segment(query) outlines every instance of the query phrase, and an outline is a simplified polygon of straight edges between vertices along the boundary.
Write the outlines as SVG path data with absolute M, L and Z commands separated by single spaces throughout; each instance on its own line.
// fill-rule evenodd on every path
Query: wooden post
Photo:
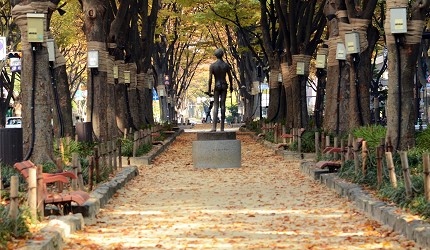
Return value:
M 133 157 L 136 157 L 136 155 L 138 147 L 138 139 L 139 135 L 138 132 L 135 132 L 134 135 L 133 151 Z
M 363 176 L 366 176 L 367 168 L 367 162 L 368 152 L 367 145 L 367 141 L 363 141 L 362 144 L 362 170 Z
M 412 197 L 412 187 L 410 173 L 407 155 L 407 152 L 405 151 L 401 151 L 400 154 L 402 166 L 402 170 L 403 172 L 405 185 L 406 193 L 407 197 L 410 198 Z
M 124 128 L 124 139 L 127 139 L 127 128 Z
M 357 175 L 359 171 L 359 164 L 360 166 L 359 162 L 358 153 L 359 149 L 357 141 L 354 137 L 353 140 L 353 154 L 354 160 L 355 174 Z
M 95 177 L 96 184 L 99 183 L 100 179 L 100 175 L 99 160 L 99 148 L 96 146 L 94 149 L 94 166 L 96 178 Z
M 63 168 L 62 164 L 63 164 L 62 158 L 58 158 L 56 159 L 56 163 L 58 171 L 59 172 L 63 172 Z M 58 192 L 61 193 L 63 192 L 63 183 L 61 182 L 57 182 L 57 184 Z
M 45 196 L 44 198 L 45 184 L 43 178 L 43 167 L 42 165 L 38 165 L 37 168 L 37 213 L 39 217 L 39 221 L 42 221 L 44 217 L 44 202 Z
M 343 167 L 345 163 L 345 148 L 344 144 L 345 142 L 342 138 L 340 144 L 341 151 L 340 155 L 341 161 L 341 167 Z
M 389 152 L 393 152 L 393 148 L 392 144 L 391 139 L 392 138 L 388 137 L 386 143 L 386 151 Z
M 430 202 L 430 170 L 429 153 L 427 152 L 423 154 L 423 165 L 424 183 L 424 189 L 425 197 L 427 202 Z
M 334 142 L 333 147 L 337 148 L 339 146 L 338 143 L 338 137 L 336 137 L 338 136 L 334 137 Z M 338 160 L 339 158 L 339 154 L 337 153 L 333 153 L 333 156 L 334 160 Z
M 315 147 L 316 161 L 319 157 L 320 153 L 319 136 L 319 132 L 315 132 Z
M 302 151 L 301 147 L 302 148 L 301 132 L 300 130 L 297 130 L 298 134 L 297 132 L 298 138 L 298 153 L 299 153 L 301 158 L 303 159 Z
M 347 147 L 346 160 L 350 160 L 353 159 L 354 155 L 353 157 L 353 135 L 351 134 L 349 134 L 348 137 Z
M 286 129 L 287 131 L 286 125 L 282 125 L 282 135 L 286 134 Z M 282 143 L 286 144 L 287 142 L 287 138 L 282 137 Z
M 57 139 L 59 140 L 59 144 L 60 148 L 61 159 L 64 161 L 65 156 L 64 155 L 64 150 L 65 152 L 64 148 L 64 144 L 62 138 Z
M 117 149 L 116 142 L 117 144 L 117 139 L 115 139 L 111 141 L 112 155 L 113 161 L 113 165 L 115 172 L 117 169 Z
M 78 153 L 74 152 L 73 154 L 72 152 L 72 166 L 73 172 L 77 177 L 78 175 L 78 165 L 79 157 Z M 75 191 L 78 190 L 78 180 L 76 179 L 72 179 L 71 182 L 72 189 Z
M 325 143 L 325 135 L 323 131 L 321 134 L 321 152 L 323 152 L 326 146 Z
M 273 132 L 274 138 L 273 136 L 274 140 L 274 143 L 278 143 L 278 123 L 275 123 L 274 126 L 274 134 Z
M 330 147 L 330 137 L 328 134 L 325 139 L 325 147 Z M 326 156 L 329 156 L 330 154 L 331 153 L 326 153 Z
M 376 148 L 377 170 L 377 182 L 378 188 L 380 188 L 382 184 L 383 178 L 382 159 L 383 157 L 383 151 L 384 151 L 382 147 L 380 146 Z
M 18 176 L 11 176 L 10 196 L 10 208 L 8 216 L 12 219 L 16 219 L 18 215 L 18 196 L 19 180 Z
M 394 160 L 393 162 L 392 152 L 389 151 L 385 153 L 387 163 L 387 167 L 389 171 L 389 173 L 390 181 L 394 189 L 395 188 L 396 190 L 397 186 L 397 179 L 395 171 Z
M 107 145 L 104 141 L 101 145 L 101 152 L 100 154 L 102 158 L 102 162 L 101 166 L 102 166 L 104 170 L 109 167 L 107 163 Z
M 117 141 L 118 149 L 118 156 L 119 164 L 119 168 L 122 168 L 122 144 L 120 140 Z
M 78 170 L 77 168 L 78 172 L 78 176 L 77 174 L 78 180 L 78 186 L 79 190 L 84 191 L 85 191 L 85 189 L 83 179 L 82 168 L 81 163 L 79 159 L 79 157 L 77 163 Z
M 111 141 L 108 141 L 106 147 L 107 147 L 107 151 L 108 157 L 107 156 L 109 172 L 112 173 L 113 166 L 112 161 L 112 155 L 113 151 L 112 149 L 112 145 Z
M 32 167 L 28 169 L 29 173 L 28 182 L 28 204 L 30 211 L 31 217 L 33 220 L 37 220 L 37 169 Z
M 94 156 L 88 156 L 89 167 L 88 171 L 89 187 L 90 192 L 93 188 L 93 184 L 94 168 Z

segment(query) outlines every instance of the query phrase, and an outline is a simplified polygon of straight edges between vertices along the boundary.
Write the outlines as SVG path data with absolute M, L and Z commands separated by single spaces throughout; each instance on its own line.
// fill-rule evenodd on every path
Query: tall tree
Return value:
M 407 150 L 415 145 L 414 127 L 415 119 L 414 89 L 415 89 L 414 79 L 416 72 L 416 65 L 419 54 L 422 35 L 425 24 L 424 20 L 429 11 L 430 1 L 414 1 L 410 6 L 408 1 L 398 1 L 394 7 L 391 2 L 387 2 L 387 17 L 385 25 L 386 36 L 388 51 L 388 72 L 390 80 L 388 84 L 387 117 L 387 140 L 390 140 L 395 149 L 402 150 Z M 407 8 L 409 6 L 408 11 L 407 34 L 401 34 L 393 35 L 390 29 L 390 8 L 399 7 Z
M 107 11 L 108 7 L 106 2 L 101 0 L 82 0 L 81 3 L 84 15 L 84 24 L 83 29 L 86 36 L 88 51 L 96 50 L 99 54 L 99 58 L 104 58 L 99 61 L 99 68 L 95 69 L 90 69 L 88 84 L 88 94 L 90 101 L 87 107 L 87 121 L 92 121 L 93 133 L 97 140 L 106 141 L 109 139 L 108 129 L 107 104 L 107 91 L 105 91 L 107 82 L 107 50 L 106 46 L 107 36 L 107 26 L 109 23 L 106 18 Z
M 44 1 L 25 0 L 12 2 L 12 15 L 21 32 L 21 45 L 23 56 L 21 81 L 29 84 L 21 84 L 23 107 L 23 134 L 24 150 L 26 153 L 25 159 L 30 159 L 36 163 L 52 162 L 53 158 L 53 141 L 51 121 L 51 93 L 52 93 L 50 84 L 45 84 L 50 82 L 50 78 L 48 58 L 48 52 L 46 46 L 46 40 L 42 43 L 29 43 L 27 32 L 28 30 L 27 13 L 43 13 L 47 14 L 44 22 L 44 36 L 48 38 L 48 32 L 51 15 L 53 11 L 57 9 L 57 4 L 49 1 Z

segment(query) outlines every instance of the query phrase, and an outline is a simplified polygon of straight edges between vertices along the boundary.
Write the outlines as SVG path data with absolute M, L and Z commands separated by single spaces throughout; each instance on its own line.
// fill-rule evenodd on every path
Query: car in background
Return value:
M 8 128 L 21 128 L 22 126 L 22 117 L 8 117 L 7 116 L 6 121 L 5 127 Z

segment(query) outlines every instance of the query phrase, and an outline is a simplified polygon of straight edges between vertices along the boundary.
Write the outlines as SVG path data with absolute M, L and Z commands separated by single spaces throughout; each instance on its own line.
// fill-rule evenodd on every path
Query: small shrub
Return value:
M 141 156 L 146 154 L 150 152 L 153 146 L 151 145 L 153 144 L 143 144 L 142 146 L 141 144 L 141 148 L 140 146 L 136 153 L 137 156 Z
M 127 139 L 121 139 L 122 146 L 121 150 L 122 152 L 122 156 L 128 157 L 132 157 L 133 153 L 133 141 L 131 139 L 125 138 Z
M 386 132 L 386 128 L 380 125 L 370 125 L 372 126 L 367 126 L 358 128 L 353 131 L 353 135 L 357 138 L 362 138 L 366 141 L 369 148 L 375 148 L 380 145 L 381 138 L 385 138 Z
M 430 148 L 430 129 L 426 129 L 422 131 L 417 133 L 416 143 L 416 147 L 420 149 L 426 149 Z
M 28 209 L 19 209 L 17 219 L 13 219 L 9 218 L 8 214 L 9 212 L 9 208 L 0 205 L 0 249 L 7 249 L 7 242 L 13 238 L 11 237 L 18 238 L 23 238 L 29 234 L 29 225 L 31 222 Z
M 315 132 L 313 131 L 307 131 L 303 133 L 301 139 L 301 152 L 306 153 L 315 152 Z M 298 150 L 298 143 L 296 140 L 291 146 L 291 150 L 296 151 Z

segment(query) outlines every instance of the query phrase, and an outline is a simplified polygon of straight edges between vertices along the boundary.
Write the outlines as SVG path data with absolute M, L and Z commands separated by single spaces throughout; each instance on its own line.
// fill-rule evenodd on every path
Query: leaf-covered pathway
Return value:
M 71 249 L 220 249 L 415 249 L 414 243 L 375 222 L 356 210 L 350 202 L 301 174 L 298 161 L 286 161 L 258 143 L 248 135 L 237 135 L 242 142 L 242 167 L 238 169 L 194 169 L 192 162 L 192 141 L 196 139 L 196 133 L 183 133 L 150 167 L 141 165 L 139 175 L 117 194 L 99 214 L 97 224 L 86 228 L 71 237 L 66 247 Z

